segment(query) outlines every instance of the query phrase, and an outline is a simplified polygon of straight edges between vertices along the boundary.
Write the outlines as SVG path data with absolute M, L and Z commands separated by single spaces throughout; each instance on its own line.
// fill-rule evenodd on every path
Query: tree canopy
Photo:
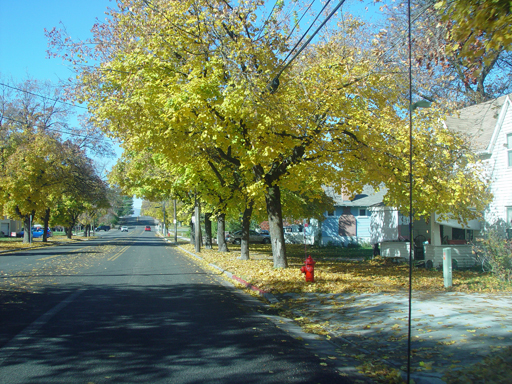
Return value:
M 280 7 L 264 20 L 260 17 L 265 1 L 134 0 L 118 3 L 118 10 L 111 12 L 107 23 L 94 27 L 94 50 L 86 50 L 86 44 L 79 42 L 66 48 L 77 69 L 76 98 L 87 104 L 96 124 L 111 136 L 121 140 L 126 153 L 162 157 L 162 161 L 183 173 L 168 173 L 179 179 L 183 175 L 197 183 L 208 172 L 217 192 L 235 185 L 247 203 L 264 196 L 269 221 L 275 267 L 287 267 L 282 224 L 281 191 L 302 192 L 304 187 L 320 192 L 322 185 L 330 185 L 354 194 L 367 184 L 388 187 L 387 202 L 407 213 L 409 189 L 409 147 L 408 100 L 403 97 L 409 87 L 407 77 L 396 63 L 386 61 L 381 49 L 364 40 L 364 23 L 348 16 L 333 21 L 334 25 L 295 58 L 297 36 L 289 37 L 293 24 Z M 472 218 L 485 203 L 485 184 L 467 165 L 470 154 L 461 141 L 440 126 L 440 109 L 415 113 L 414 146 L 415 182 L 414 186 L 415 216 L 421 216 L 436 210 L 439 214 L 455 213 L 457 217 Z M 51 41 L 61 49 L 62 35 L 55 30 L 50 33 Z M 81 65 L 91 58 L 97 61 L 95 66 Z M 229 177 L 227 184 L 219 181 Z
M 412 2 L 411 12 L 413 75 L 415 93 L 423 97 L 440 102 L 452 108 L 458 108 L 490 100 L 512 92 L 512 59 L 510 23 L 511 14 L 509 1 L 493 0 L 488 1 L 474 0 L 465 1 L 453 0 L 418 0 Z M 404 1 L 388 2 L 387 13 L 388 17 L 377 37 L 388 59 L 403 63 L 404 70 L 406 69 L 408 53 L 407 35 L 408 27 L 408 2 Z
M 58 101 L 62 96 L 62 89 L 53 87 L 49 84 L 28 80 L 15 86 L 2 83 L 0 102 L 1 113 L 0 122 L 1 166 L 0 177 L 0 206 L 4 215 L 22 220 L 25 228 L 24 242 L 29 241 L 30 231 L 30 218 L 43 218 L 46 227 L 51 218 L 58 225 L 58 217 L 64 214 L 62 201 L 72 199 L 74 204 L 78 201 L 88 202 L 91 208 L 105 205 L 104 196 L 106 186 L 97 175 L 92 161 L 87 156 L 85 151 L 89 148 L 89 143 L 97 142 L 99 150 L 108 150 L 108 146 L 102 145 L 97 141 L 101 135 L 91 136 L 91 140 L 86 143 L 82 138 L 72 137 L 64 139 L 66 135 L 75 132 L 68 125 L 68 118 L 71 113 L 69 104 Z M 98 133 L 98 129 L 92 128 L 91 131 Z

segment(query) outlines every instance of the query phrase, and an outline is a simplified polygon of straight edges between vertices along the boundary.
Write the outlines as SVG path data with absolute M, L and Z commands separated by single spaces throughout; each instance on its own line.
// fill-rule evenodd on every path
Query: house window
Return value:
M 366 209 L 362 208 L 360 209 L 359 210 L 359 216 L 367 216 Z
M 327 211 L 327 216 L 332 216 L 330 217 L 335 216 L 334 211 L 334 210 L 330 211 Z
M 508 228 L 512 228 L 512 207 L 507 207 L 507 220 Z
M 508 152 L 507 150 L 508 160 L 508 166 L 511 167 L 512 167 L 512 134 L 507 134 L 507 146 Z

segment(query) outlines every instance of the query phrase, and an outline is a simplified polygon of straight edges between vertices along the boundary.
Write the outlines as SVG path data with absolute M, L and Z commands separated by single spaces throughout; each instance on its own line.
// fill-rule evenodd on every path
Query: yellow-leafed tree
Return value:
M 94 50 L 84 44 L 66 45 L 69 56 L 76 63 L 77 79 L 74 90 L 76 98 L 87 103 L 97 125 L 122 142 L 126 151 L 157 153 L 165 157 L 168 163 L 185 166 L 191 177 L 198 180 L 211 161 L 225 168 L 226 173 L 241 180 L 249 198 L 263 195 L 266 203 L 275 267 L 287 267 L 282 221 L 281 190 L 298 192 L 306 185 L 312 190 L 321 191 L 321 185 L 329 184 L 352 193 L 358 191 L 366 184 L 389 187 L 387 202 L 407 213 L 409 189 L 409 138 L 408 101 L 402 97 L 408 89 L 407 77 L 394 64 L 384 61 L 381 52 L 363 39 L 362 22 L 348 17 L 311 44 L 299 56 L 288 33 L 294 25 L 286 16 L 284 3 L 278 3 L 271 15 L 260 20 L 265 1 L 134 0 L 118 3 L 119 9 L 111 12 L 107 23 L 95 28 Z M 469 154 L 460 141 L 439 127 L 442 116 L 435 107 L 429 111 L 415 114 L 414 147 L 415 180 L 414 189 L 415 212 L 417 216 L 434 211 L 442 214 L 452 212 L 458 217 L 471 218 L 486 204 L 485 184 L 467 164 Z M 63 48 L 63 36 L 54 29 L 48 36 L 57 49 Z M 83 66 L 82 57 L 94 57 L 98 66 Z

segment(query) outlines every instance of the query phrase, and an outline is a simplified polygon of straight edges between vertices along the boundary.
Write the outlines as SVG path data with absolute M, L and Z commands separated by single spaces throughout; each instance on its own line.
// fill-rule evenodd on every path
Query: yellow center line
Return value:
M 113 261 L 115 260 L 125 252 L 131 245 L 132 244 L 128 245 L 123 248 L 115 254 L 109 258 L 108 259 L 109 261 Z

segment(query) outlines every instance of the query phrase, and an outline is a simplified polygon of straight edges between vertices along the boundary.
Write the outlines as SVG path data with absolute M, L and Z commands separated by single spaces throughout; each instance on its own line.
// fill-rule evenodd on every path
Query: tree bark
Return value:
M 288 267 L 286 255 L 286 251 L 284 239 L 281 201 L 280 188 L 278 185 L 267 186 L 265 197 L 266 203 L 269 225 L 269 229 L 271 240 L 274 265 L 274 268 L 286 268 Z
M 68 239 L 72 239 L 72 227 L 65 227 L 65 229 L 66 235 Z
M 250 260 L 249 249 L 249 236 L 250 224 L 253 208 L 253 203 L 252 201 L 247 204 L 243 214 L 242 221 L 242 230 L 241 249 L 241 253 L 240 260 Z
M 30 243 L 30 238 L 32 234 L 31 230 L 30 215 L 27 215 L 23 217 L 23 222 L 24 232 L 23 243 Z
M 200 253 L 201 249 L 201 235 L 200 214 L 200 207 L 199 202 L 196 198 L 195 210 L 194 215 L 195 213 L 195 251 Z
M 229 252 L 229 250 L 227 244 L 225 240 L 225 214 L 223 214 L 225 213 L 219 214 L 217 221 L 218 224 L 217 229 L 217 235 L 218 251 L 221 252 Z
M 205 213 L 205 244 L 204 244 L 206 249 L 212 249 L 212 228 L 211 217 L 211 213 Z
M 48 229 L 50 214 L 50 208 L 45 209 L 45 213 L 43 219 L 43 235 L 42 240 L 43 242 L 47 242 L 48 238 Z
M 191 218 L 190 225 L 190 243 L 191 245 L 195 245 L 195 226 Z

